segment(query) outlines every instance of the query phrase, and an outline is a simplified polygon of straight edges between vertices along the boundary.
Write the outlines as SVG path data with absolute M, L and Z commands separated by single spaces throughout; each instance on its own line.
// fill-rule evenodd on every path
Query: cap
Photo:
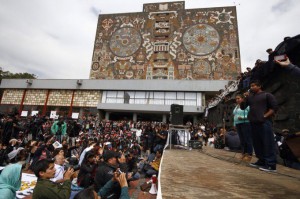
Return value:
M 15 141 L 16 143 L 18 140 L 14 138 L 10 140 L 9 139 L 9 143 L 11 143 Z
M 114 151 L 106 150 L 103 155 L 103 157 L 104 161 L 108 161 L 110 159 L 114 157 L 118 158 L 120 155 L 119 153 Z

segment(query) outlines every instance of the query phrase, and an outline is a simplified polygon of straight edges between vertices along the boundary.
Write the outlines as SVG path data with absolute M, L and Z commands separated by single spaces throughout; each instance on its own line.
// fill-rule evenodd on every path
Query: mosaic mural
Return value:
M 241 70 L 236 12 L 236 7 L 227 7 L 196 9 L 189 9 L 185 10 L 183 1 L 181 2 L 172 2 L 164 3 L 144 4 L 143 12 L 137 13 L 113 14 L 99 15 L 90 74 L 90 79 L 171 79 L 190 80 L 213 79 L 215 80 L 224 79 L 228 80 L 235 79 Z

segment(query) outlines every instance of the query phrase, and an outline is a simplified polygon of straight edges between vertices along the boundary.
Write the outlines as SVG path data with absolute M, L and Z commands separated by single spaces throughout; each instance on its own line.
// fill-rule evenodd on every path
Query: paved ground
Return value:
M 161 169 L 161 190 L 163 199 L 178 199 L 225 198 L 258 198 L 262 199 L 269 198 L 282 198 L 286 199 L 293 198 L 300 198 L 300 171 L 288 168 L 281 165 L 277 165 L 277 173 L 267 173 L 251 167 L 239 160 L 240 154 L 238 153 L 207 147 L 205 147 L 201 150 L 187 150 L 179 149 L 165 150 Z M 147 192 L 140 191 L 140 185 L 149 179 L 142 178 L 139 180 L 130 182 L 129 193 L 131 199 L 155 199 L 157 195 L 152 195 Z M 32 197 L 27 195 L 26 199 L 30 199 Z
M 174 199 L 178 198 L 182 199 L 217 198 L 300 198 L 300 171 L 292 169 L 279 165 L 277 167 L 277 173 L 267 173 L 248 166 L 239 160 L 240 154 L 223 150 L 204 147 L 203 150 L 184 150 L 174 149 L 165 151 L 161 170 L 161 190 L 163 199 Z

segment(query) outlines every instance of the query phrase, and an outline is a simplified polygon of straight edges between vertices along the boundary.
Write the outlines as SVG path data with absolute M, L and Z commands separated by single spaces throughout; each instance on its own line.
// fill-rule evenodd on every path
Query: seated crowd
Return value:
M 118 198 L 129 198 L 128 187 L 129 182 L 137 180 L 142 176 L 149 177 L 153 175 L 158 175 L 159 168 L 164 146 L 166 143 L 168 125 L 163 123 L 151 122 L 113 121 L 99 120 L 95 117 L 91 116 L 77 120 L 61 118 L 57 121 L 44 117 L 38 117 L 20 118 L 18 114 L 9 114 L 1 119 L 0 165 L 5 167 L 0 176 L 0 193 L 8 187 L 7 194 L 14 195 L 6 198 L 14 198 L 16 191 L 20 188 L 21 180 L 20 182 L 21 169 L 26 172 L 33 172 L 38 178 L 36 186 L 33 192 L 32 198 Z M 13 189 L 9 175 L 3 175 L 7 172 L 16 172 L 9 168 L 13 165 L 18 165 L 19 175 L 16 183 Z

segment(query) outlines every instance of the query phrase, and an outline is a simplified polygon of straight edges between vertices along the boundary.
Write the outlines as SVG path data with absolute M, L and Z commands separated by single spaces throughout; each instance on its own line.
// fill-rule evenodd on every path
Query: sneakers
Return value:
M 276 169 L 276 165 L 272 165 L 274 166 L 267 166 L 259 167 L 260 170 L 268 172 L 276 172 L 277 170 Z
M 254 163 L 250 163 L 249 166 L 256 168 L 264 167 L 266 165 L 258 161 Z

